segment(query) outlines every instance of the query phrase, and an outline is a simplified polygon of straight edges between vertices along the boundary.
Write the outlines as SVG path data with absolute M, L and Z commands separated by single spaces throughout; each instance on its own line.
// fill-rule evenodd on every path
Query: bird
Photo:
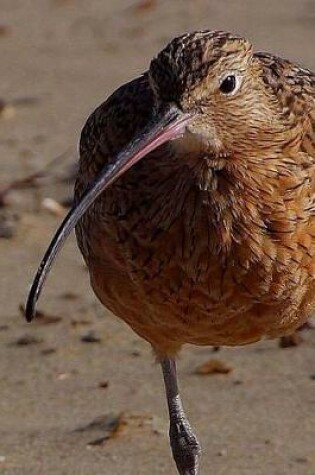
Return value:
M 75 228 L 78 245 L 89 270 L 91 286 L 101 303 L 124 321 L 141 337 L 150 343 L 162 368 L 169 414 L 169 436 L 173 456 L 179 475 L 198 475 L 201 447 L 184 411 L 177 380 L 176 357 L 185 344 L 217 346 L 238 346 L 287 335 L 306 322 L 315 308 L 315 77 L 313 72 L 273 54 L 255 51 L 250 41 L 236 34 L 223 31 L 202 30 L 177 36 L 157 54 L 143 74 L 120 87 L 89 116 L 81 132 L 79 169 L 75 186 L 74 205 L 62 223 L 46 252 L 33 282 L 26 307 L 26 317 L 29 322 L 34 316 L 36 303 L 53 261 L 70 232 Z

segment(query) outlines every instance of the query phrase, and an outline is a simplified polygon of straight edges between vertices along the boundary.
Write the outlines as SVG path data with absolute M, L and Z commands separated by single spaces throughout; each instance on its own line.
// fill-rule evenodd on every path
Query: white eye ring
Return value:
M 233 95 L 238 91 L 240 87 L 242 82 L 241 80 L 242 78 L 236 72 L 230 71 L 232 72 L 227 72 L 220 78 L 219 85 L 219 89 L 223 95 Z

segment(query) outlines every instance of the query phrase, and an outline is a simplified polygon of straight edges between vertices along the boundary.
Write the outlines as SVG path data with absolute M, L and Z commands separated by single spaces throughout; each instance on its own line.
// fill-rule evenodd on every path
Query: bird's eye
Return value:
M 219 88 L 221 92 L 225 94 L 229 94 L 234 93 L 238 86 L 238 81 L 235 75 L 233 74 L 228 74 L 221 82 Z

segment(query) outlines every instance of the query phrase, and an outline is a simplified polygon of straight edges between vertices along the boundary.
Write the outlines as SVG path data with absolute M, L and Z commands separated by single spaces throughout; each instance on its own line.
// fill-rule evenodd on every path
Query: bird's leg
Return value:
M 182 405 L 177 382 L 176 365 L 173 359 L 166 358 L 161 361 L 168 405 L 169 412 L 170 426 L 169 434 L 173 457 L 176 463 L 178 471 L 180 475 L 198 475 L 199 460 L 201 453 L 200 445 L 194 433 L 186 416 Z

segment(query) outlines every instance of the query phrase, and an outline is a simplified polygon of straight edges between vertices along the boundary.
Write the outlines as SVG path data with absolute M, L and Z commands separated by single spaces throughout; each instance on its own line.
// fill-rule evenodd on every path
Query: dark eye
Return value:
M 237 81 L 235 75 L 227 75 L 221 83 L 219 88 L 222 93 L 227 94 L 231 93 L 235 90 L 237 85 Z

